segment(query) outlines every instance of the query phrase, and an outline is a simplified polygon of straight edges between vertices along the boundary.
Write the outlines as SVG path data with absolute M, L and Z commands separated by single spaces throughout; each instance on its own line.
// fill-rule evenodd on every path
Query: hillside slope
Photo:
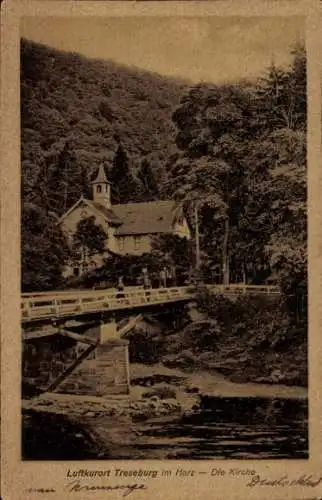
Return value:
M 142 158 L 146 157 L 162 178 L 162 166 L 170 155 L 176 151 L 174 140 L 174 127 L 171 117 L 174 108 L 178 103 L 186 85 L 182 82 L 107 61 L 90 60 L 78 54 L 63 52 L 26 40 L 21 41 L 21 106 L 23 195 L 29 200 L 32 196 L 34 186 L 39 182 L 39 176 L 44 174 L 44 169 L 53 162 L 52 158 L 58 155 L 67 141 L 72 149 L 77 168 L 89 177 L 101 161 L 112 161 L 119 140 L 129 156 L 133 172 L 139 167 Z

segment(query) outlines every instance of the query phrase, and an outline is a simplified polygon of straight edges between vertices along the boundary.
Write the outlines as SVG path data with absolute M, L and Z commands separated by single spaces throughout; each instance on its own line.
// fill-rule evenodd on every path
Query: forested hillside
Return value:
M 56 223 L 58 218 L 83 194 L 89 196 L 89 180 L 103 161 L 113 185 L 112 202 L 145 201 L 162 198 L 174 198 L 194 229 L 197 212 L 200 232 L 200 271 L 208 279 L 230 282 L 262 283 L 273 273 L 287 294 L 306 294 L 306 55 L 303 47 L 293 47 L 293 62 L 286 68 L 271 67 L 255 81 L 224 84 L 200 84 L 189 86 L 185 83 L 107 61 L 89 60 L 77 54 L 64 53 L 23 39 L 21 46 L 22 162 L 22 231 L 23 289 L 53 288 L 61 284 L 61 272 L 69 251 Z M 169 265 L 177 265 L 176 248 L 170 246 L 163 252 Z M 195 244 L 191 242 L 189 266 L 196 263 Z M 161 264 L 160 242 L 155 263 Z
M 142 196 L 145 187 L 140 180 L 140 170 L 153 169 L 158 186 L 165 181 L 165 161 L 177 150 L 174 142 L 175 128 L 171 116 L 174 108 L 178 103 L 185 87 L 184 83 L 140 70 L 121 66 L 113 62 L 90 60 L 77 54 L 61 52 L 23 39 L 21 45 L 22 162 L 23 196 L 25 201 L 33 202 L 48 210 L 54 210 L 58 215 L 76 201 L 81 193 L 87 194 L 88 180 L 101 162 L 111 166 L 119 148 L 126 153 L 130 171 L 134 174 L 137 192 L 133 192 L 133 202 Z

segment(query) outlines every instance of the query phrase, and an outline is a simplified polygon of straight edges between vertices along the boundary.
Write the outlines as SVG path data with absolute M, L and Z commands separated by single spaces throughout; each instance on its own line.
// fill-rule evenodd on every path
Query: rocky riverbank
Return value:
M 23 434 L 23 457 L 29 459 L 75 459 L 108 458 L 117 455 L 123 447 L 134 446 L 138 434 L 136 427 L 140 422 L 148 421 L 161 417 L 181 418 L 181 407 L 179 402 L 174 399 L 162 400 L 156 397 L 146 398 L 138 398 L 138 396 L 102 398 L 53 393 L 44 393 L 28 400 L 22 400 Z
M 302 399 L 307 397 L 307 390 L 302 387 L 293 387 L 277 384 L 270 384 L 248 383 L 244 384 L 232 382 L 220 373 L 201 371 L 189 373 L 179 369 L 171 369 L 159 364 L 148 365 L 136 363 L 131 365 L 132 383 L 130 396 L 113 396 L 106 398 L 55 393 L 44 393 L 22 401 L 22 409 L 26 412 L 30 411 L 48 413 L 53 413 L 74 418 L 106 418 L 130 420 L 141 420 L 170 415 L 181 415 L 197 407 L 203 397 L 251 397 L 295 399 Z
M 180 413 L 181 409 L 180 403 L 174 399 L 160 400 L 157 396 L 146 399 L 138 399 L 134 400 L 133 397 L 118 397 L 107 398 L 51 393 L 44 393 L 34 398 L 22 401 L 22 410 L 26 413 L 30 412 L 49 413 L 53 413 L 63 416 L 67 416 L 73 419 L 78 418 L 87 419 L 104 417 L 107 419 L 120 419 L 126 421 L 144 419 L 162 416 L 164 415 Z
M 305 429 L 306 421 L 302 414 L 307 406 L 306 391 L 302 387 L 270 386 L 263 384 L 240 384 L 232 383 L 220 374 L 210 374 L 206 372 L 197 372 L 188 374 L 181 370 L 167 368 L 160 364 L 151 365 L 133 364 L 132 369 L 132 387 L 130 396 L 104 398 L 79 396 L 67 394 L 45 393 L 22 401 L 23 426 L 22 453 L 23 459 L 44 460 L 72 460 L 120 458 L 126 459 L 159 458 L 204 458 L 234 456 L 242 453 L 246 459 L 249 455 L 249 446 L 253 446 L 253 454 L 260 453 L 265 458 L 285 453 L 282 449 L 277 452 L 274 447 L 275 436 L 282 441 L 290 441 L 295 453 L 302 453 L 306 445 Z M 203 429 L 212 443 L 205 447 L 205 436 Z M 263 432 L 268 439 L 262 444 Z M 245 450 L 240 444 L 242 438 L 245 442 Z

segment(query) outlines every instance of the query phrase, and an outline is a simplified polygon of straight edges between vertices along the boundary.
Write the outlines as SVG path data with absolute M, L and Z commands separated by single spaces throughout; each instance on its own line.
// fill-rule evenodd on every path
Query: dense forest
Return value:
M 23 39 L 21 45 L 22 223 L 23 290 L 51 288 L 62 285 L 61 272 L 69 251 L 57 224 L 57 218 L 83 194 L 88 197 L 89 183 L 99 164 L 103 162 L 113 184 L 112 196 L 115 202 L 142 201 L 164 198 L 177 199 L 178 212 L 186 213 L 193 231 L 199 223 L 201 256 L 199 273 L 221 281 L 261 283 L 273 276 L 288 294 L 306 293 L 306 60 L 304 47 L 297 46 L 292 49 L 293 60 L 289 67 L 283 68 L 272 66 L 254 82 L 240 82 L 221 85 L 203 84 L 194 85 L 104 61 L 89 60 L 77 54 L 64 53 Z M 176 242 L 168 240 L 167 262 L 178 263 L 178 252 Z M 153 255 L 161 262 L 160 252 L 165 243 L 158 241 Z M 189 256 L 195 261 L 195 248 L 192 241 Z
M 22 39 L 21 46 L 21 77 L 23 197 L 28 201 L 41 202 L 44 208 L 52 209 L 49 192 L 46 200 L 41 199 L 43 186 L 47 191 L 52 188 L 57 175 L 62 186 L 64 179 L 67 185 L 67 206 L 74 203 L 82 191 L 88 189 L 88 180 L 101 162 L 105 162 L 107 166 L 112 165 L 116 155 L 125 152 L 132 172 L 138 184 L 142 184 L 138 178 L 150 164 L 159 181 L 164 177 L 163 167 L 167 159 L 176 151 L 175 138 L 175 126 L 171 118 L 173 108 L 178 105 L 185 85 L 181 82 L 131 68 L 123 67 L 113 62 L 90 60 L 77 54 L 65 53 Z M 65 209 L 64 204 L 54 205 L 58 213 Z M 61 195 L 56 188 L 55 198 Z M 133 191 L 134 200 L 139 195 Z

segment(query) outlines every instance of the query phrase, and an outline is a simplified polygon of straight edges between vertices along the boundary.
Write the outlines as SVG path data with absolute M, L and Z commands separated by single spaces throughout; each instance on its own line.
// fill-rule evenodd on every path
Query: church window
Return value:
M 102 192 L 102 186 L 101 185 L 97 185 L 97 192 L 100 193 Z
M 80 272 L 79 267 L 74 267 L 73 272 L 74 276 L 79 276 L 80 274 Z
M 135 250 L 138 250 L 140 247 L 140 238 L 139 236 L 135 236 L 134 239 L 134 246 Z

